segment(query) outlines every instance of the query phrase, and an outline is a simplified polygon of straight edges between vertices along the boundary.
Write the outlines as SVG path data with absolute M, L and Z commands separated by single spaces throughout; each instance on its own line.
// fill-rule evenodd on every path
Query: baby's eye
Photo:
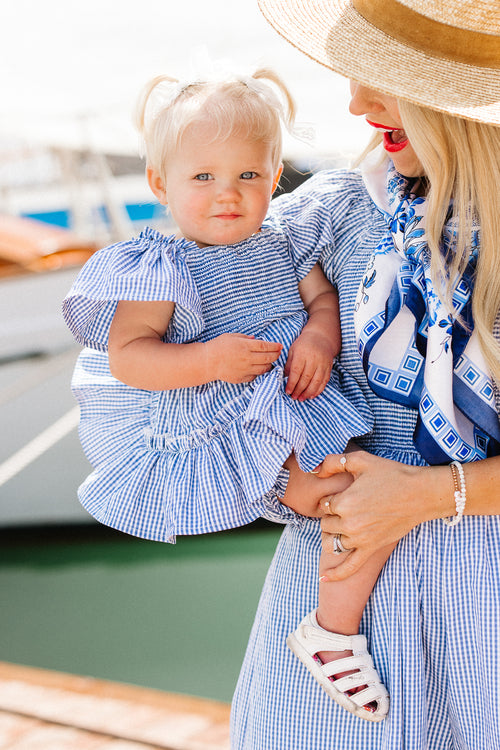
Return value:
M 256 177 L 257 177 L 257 173 L 253 171 L 245 171 L 247 172 L 243 172 L 240 176 L 241 179 L 248 180 L 252 179 Z
M 196 175 L 195 175 L 194 179 L 196 180 L 203 181 L 207 181 L 214 178 L 208 173 L 201 173 Z

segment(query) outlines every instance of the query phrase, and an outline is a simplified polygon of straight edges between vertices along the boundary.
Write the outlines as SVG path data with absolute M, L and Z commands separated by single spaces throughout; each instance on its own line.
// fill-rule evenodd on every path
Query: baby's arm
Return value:
M 340 352 L 341 344 L 340 318 L 337 293 L 324 275 L 317 263 L 305 278 L 299 284 L 299 290 L 309 318 L 301 333 L 290 348 L 284 374 L 288 376 L 286 391 L 292 397 L 302 401 L 320 395 L 329 380 L 334 358 Z
M 108 350 L 111 373 L 119 380 L 134 387 L 147 390 L 167 390 L 204 384 L 216 380 L 235 383 L 250 382 L 258 375 L 268 371 L 281 352 L 282 344 L 259 340 L 237 333 L 224 334 L 209 341 L 183 344 L 165 343 L 162 339 L 174 310 L 174 303 L 166 301 L 153 302 L 119 301 L 109 332 Z

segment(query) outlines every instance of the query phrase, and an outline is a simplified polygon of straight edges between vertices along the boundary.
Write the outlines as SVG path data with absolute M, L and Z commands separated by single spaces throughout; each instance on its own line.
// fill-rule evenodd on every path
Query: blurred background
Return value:
M 368 140 L 364 124 L 348 114 L 348 83 L 292 48 L 267 25 L 253 0 L 143 0 L 139 3 L 128 0 L 19 0 L 1 5 L 0 179 L 0 589 L 4 603 L 0 627 L 0 659 L 226 700 L 230 700 L 265 573 L 281 530 L 261 522 L 248 529 L 195 539 L 183 539 L 174 547 L 135 540 L 99 527 L 79 506 L 75 490 L 89 470 L 77 438 L 78 415 L 70 391 L 71 373 L 78 350 L 61 320 L 60 305 L 82 263 L 100 246 L 137 234 L 145 224 L 168 227 L 168 218 L 148 193 L 131 114 L 137 93 L 148 78 L 163 72 L 183 77 L 195 53 L 203 48 L 213 60 L 226 58 L 244 66 L 263 64 L 273 67 L 287 82 L 298 104 L 297 137 L 286 136 L 284 190 L 288 190 L 318 168 L 347 165 Z

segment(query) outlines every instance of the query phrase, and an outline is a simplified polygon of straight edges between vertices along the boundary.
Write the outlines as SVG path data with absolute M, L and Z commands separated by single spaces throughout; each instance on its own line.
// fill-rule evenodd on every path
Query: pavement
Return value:
M 229 750 L 229 704 L 206 699 L 164 692 L 135 686 L 0 662 L 0 749 L 5 750 Z

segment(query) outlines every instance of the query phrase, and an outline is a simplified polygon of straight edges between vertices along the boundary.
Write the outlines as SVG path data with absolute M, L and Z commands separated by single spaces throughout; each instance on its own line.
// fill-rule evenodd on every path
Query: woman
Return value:
M 284 645 L 286 636 L 314 606 L 321 532 L 316 520 L 305 520 L 286 527 L 267 578 L 233 704 L 233 748 L 253 750 L 425 750 L 499 748 L 500 536 L 500 433 L 493 384 L 500 381 L 500 347 L 492 333 L 500 306 L 499 248 L 500 216 L 500 12 L 497 3 L 471 0 L 259 0 L 266 17 L 282 35 L 315 60 L 351 78 L 351 113 L 364 116 L 383 138 L 384 164 L 365 164 L 363 171 L 314 176 L 306 192 L 329 206 L 337 223 L 337 240 L 322 260 L 326 273 L 339 287 L 343 333 L 342 363 L 360 380 L 377 420 L 374 431 L 358 442 L 363 450 L 325 459 L 322 474 L 339 473 L 339 491 L 325 507 L 330 514 L 323 519 L 324 545 L 348 548 L 330 580 L 351 575 L 380 547 L 399 541 L 381 574 L 365 610 L 361 627 L 368 640 L 373 660 L 392 698 L 388 718 L 377 724 L 362 721 L 333 704 Z M 275 210 L 284 211 L 306 197 L 299 192 L 279 199 Z M 450 469 L 451 461 L 461 464 L 465 485 Z

